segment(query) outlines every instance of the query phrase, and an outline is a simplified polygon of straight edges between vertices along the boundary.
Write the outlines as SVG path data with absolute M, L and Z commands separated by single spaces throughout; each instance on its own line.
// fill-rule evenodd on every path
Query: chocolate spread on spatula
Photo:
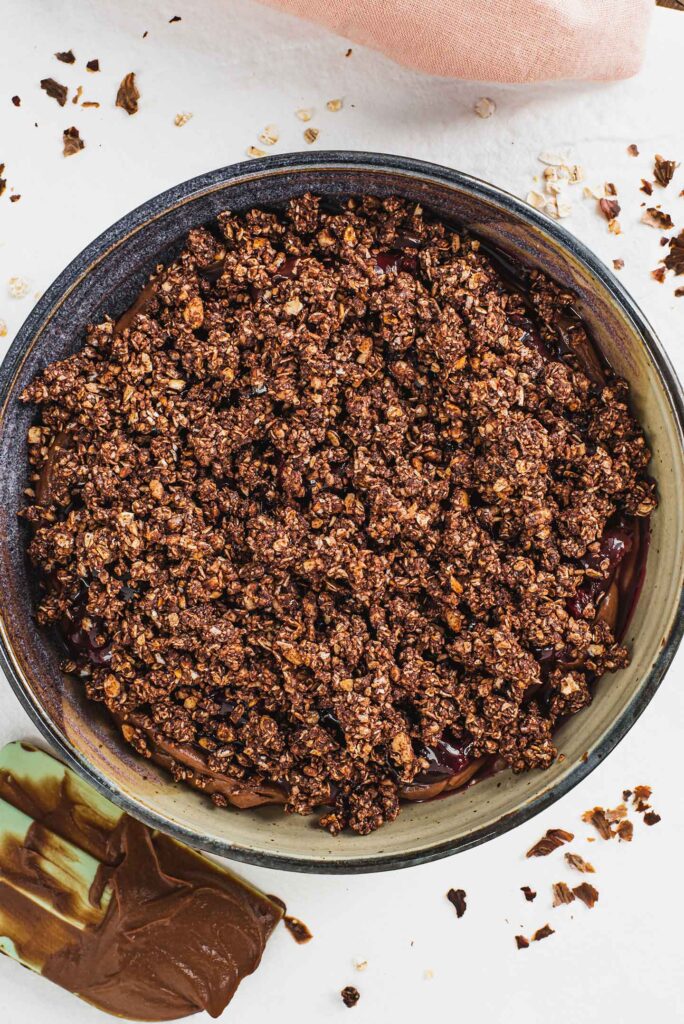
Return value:
M 214 1017 L 221 1015 L 242 979 L 258 967 L 266 942 L 284 912 L 280 906 L 206 858 L 125 814 L 106 821 L 83 798 L 84 787 L 67 770 L 61 785 L 32 785 L 31 780 L 0 771 L 0 798 L 34 819 L 24 841 L 0 841 L 0 934 L 10 934 L 22 960 L 36 965 L 44 976 L 104 1010 L 126 1018 L 154 1021 L 172 1020 L 205 1010 Z M 49 870 L 61 837 L 101 863 L 90 889 L 86 906 L 60 891 L 59 879 Z M 39 895 L 42 905 L 30 896 Z

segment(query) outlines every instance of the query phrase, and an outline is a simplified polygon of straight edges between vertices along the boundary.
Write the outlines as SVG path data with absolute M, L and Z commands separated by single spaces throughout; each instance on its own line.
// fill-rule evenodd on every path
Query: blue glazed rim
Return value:
M 629 320 L 651 356 L 667 396 L 675 423 L 680 446 L 684 449 L 684 393 L 668 357 L 651 325 L 629 293 L 593 252 L 561 226 L 506 191 L 467 174 L 438 165 L 406 157 L 358 151 L 319 151 L 278 155 L 227 166 L 190 179 L 146 201 L 107 229 L 80 253 L 55 280 L 30 313 L 10 347 L 0 369 L 0 433 L 5 429 L 6 412 L 13 397 L 16 377 L 29 351 L 68 294 L 119 244 L 179 205 L 237 182 L 248 182 L 284 172 L 338 169 L 381 171 L 458 188 L 513 215 L 518 222 L 542 232 L 589 271 Z M 442 842 L 415 852 L 370 856 L 350 861 L 343 857 L 326 860 L 255 851 L 234 843 L 213 841 L 148 809 L 124 794 L 67 740 L 34 697 L 13 658 L 4 622 L 0 617 L 0 663 L 17 698 L 45 739 L 59 751 L 64 760 L 106 797 L 133 816 L 193 846 L 218 855 L 264 867 L 315 873 L 343 874 L 389 870 L 427 863 L 491 840 L 528 821 L 560 799 L 589 775 L 625 736 L 649 704 L 669 668 L 684 633 L 684 591 L 682 587 L 671 626 L 643 685 L 590 754 L 547 790 L 492 824 L 458 839 Z

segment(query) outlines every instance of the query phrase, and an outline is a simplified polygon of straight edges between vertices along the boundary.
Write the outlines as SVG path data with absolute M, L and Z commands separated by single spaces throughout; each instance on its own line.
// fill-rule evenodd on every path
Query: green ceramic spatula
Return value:
M 0 750 L 0 951 L 40 974 L 53 955 L 74 945 L 84 929 L 95 927 L 105 918 L 111 898 L 107 872 L 100 872 L 111 836 L 124 814 L 54 757 L 25 743 L 12 743 Z M 249 903 L 268 904 L 276 923 L 283 911 L 239 877 L 183 846 L 184 857 L 195 857 L 223 879 L 223 885 Z

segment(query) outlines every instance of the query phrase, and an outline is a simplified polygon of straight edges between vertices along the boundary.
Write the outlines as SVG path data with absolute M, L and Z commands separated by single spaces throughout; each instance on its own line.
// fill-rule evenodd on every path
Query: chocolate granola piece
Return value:
M 50 98 L 54 98 L 62 108 L 66 103 L 69 89 L 52 78 L 46 78 L 40 81 L 41 88 L 45 91 Z
M 341 991 L 340 995 L 346 1007 L 351 1008 L 357 1004 L 360 998 L 360 992 L 353 986 L 345 986 Z
M 533 902 L 537 895 L 536 891 L 532 890 L 530 886 L 524 886 L 520 888 L 525 897 L 526 901 Z
M 605 198 L 598 199 L 599 210 L 609 222 L 617 218 L 621 210 L 620 204 L 617 199 Z
M 68 157 L 75 154 L 83 149 L 85 144 L 81 137 L 77 128 L 73 126 L 63 131 L 63 156 Z
M 573 868 L 578 871 L 586 873 L 594 873 L 595 869 L 592 864 L 586 861 L 580 855 L 570 852 L 566 852 L 564 856 L 567 863 Z
M 288 813 L 313 814 L 334 835 L 347 828 L 364 835 L 395 819 L 403 799 L 428 799 L 467 784 L 482 770 L 506 764 L 518 773 L 555 762 L 554 727 L 589 704 L 595 679 L 626 664 L 629 655 L 618 639 L 631 598 L 616 597 L 626 567 L 643 564 L 640 527 L 656 504 L 645 439 L 628 406 L 628 388 L 598 356 L 568 293 L 536 271 L 520 271 L 525 284 L 512 288 L 494 253 L 403 199 L 362 197 L 336 201 L 296 196 L 284 211 L 223 212 L 209 228 L 193 229 L 179 255 L 157 271 L 129 312 L 89 328 L 83 350 L 47 368 L 23 395 L 39 407 L 29 447 L 35 496 L 23 513 L 31 530 L 29 556 L 46 582 L 38 613 L 41 624 L 60 627 L 68 652 L 64 668 L 76 675 L 88 698 L 103 703 L 129 745 L 223 807 L 280 803 Z
M 86 67 L 89 72 L 95 73 L 100 71 L 99 59 L 95 58 L 87 62 Z
M 633 791 L 629 789 L 625 789 L 622 793 L 622 797 L 625 802 L 629 800 L 632 795 Z
M 20 107 L 21 105 L 21 99 L 18 95 L 14 95 L 11 99 L 11 101 L 15 107 Z
M 677 274 L 684 273 L 684 230 L 682 230 L 676 238 L 670 240 L 670 251 L 663 261 L 669 270 L 673 270 Z
M 616 830 L 619 840 L 622 841 L 631 842 L 633 838 L 633 833 L 634 831 L 633 824 L 630 820 L 626 819 L 619 822 Z
M 528 939 L 522 935 L 516 935 L 515 938 L 516 945 L 519 950 L 522 949 L 528 948 L 530 944 Z
M 656 182 L 663 187 L 666 187 L 671 181 L 677 166 L 675 161 L 666 159 L 659 155 L 655 155 L 654 166 L 653 172 Z
M 575 900 L 575 896 L 573 893 L 563 880 L 552 885 L 553 901 L 552 905 L 554 907 L 565 904 L 569 904 Z
M 19 201 L 21 199 L 21 195 L 19 194 L 14 194 L 9 197 L 11 203 L 15 203 Z
M 447 892 L 446 897 L 453 905 L 456 911 L 457 917 L 460 919 L 464 914 L 467 908 L 466 901 L 466 892 L 462 889 L 454 889 L 452 888 Z
M 551 928 L 548 924 L 546 924 L 533 933 L 532 941 L 539 941 L 555 933 L 555 930 Z
M 650 810 L 644 814 L 643 818 L 645 825 L 651 826 L 656 824 L 661 821 L 661 816 L 655 812 Z
M 645 210 L 641 219 L 643 224 L 662 230 L 668 230 L 674 227 L 674 223 L 670 215 L 655 207 L 650 207 Z
M 635 157 L 639 156 L 639 150 L 637 144 L 630 144 L 627 148 L 627 152 L 629 156 Z
M 634 806 L 642 802 L 647 802 L 652 797 L 652 787 L 645 785 L 636 785 L 632 795 Z
M 599 898 L 599 894 L 596 888 L 588 882 L 584 882 L 579 885 L 574 887 L 572 891 L 577 899 L 584 903 L 589 909 L 593 908 Z
M 140 98 L 140 94 L 135 81 L 135 73 L 131 72 L 126 75 L 120 84 L 117 94 L 115 105 L 123 109 L 130 115 L 135 114 L 138 110 L 138 102 Z
M 69 51 L 57 52 L 53 55 L 61 62 L 68 64 L 73 64 L 76 59 L 74 54 L 72 50 L 67 50 Z
M 612 839 L 614 834 L 612 830 L 610 822 L 603 807 L 598 806 L 585 812 L 582 817 L 582 820 L 593 825 L 603 839 Z
M 641 181 L 640 191 L 644 192 L 645 194 L 649 196 L 653 194 L 653 187 L 650 181 L 642 178 Z
M 659 283 L 664 283 L 666 279 L 666 274 L 667 272 L 665 267 L 658 267 L 651 271 L 651 277 Z
M 571 833 L 561 829 L 549 829 L 542 838 L 527 851 L 526 857 L 533 857 L 546 856 L 564 844 L 573 840 L 575 836 Z

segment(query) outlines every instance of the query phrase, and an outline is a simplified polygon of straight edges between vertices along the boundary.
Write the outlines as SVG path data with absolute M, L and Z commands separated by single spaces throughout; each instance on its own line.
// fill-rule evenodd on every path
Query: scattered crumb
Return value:
M 0 197 L 2 196 L 6 189 L 7 182 L 5 178 L 2 177 L 5 167 L 5 163 L 0 163 Z
M 95 73 L 100 71 L 99 59 L 95 58 L 87 62 L 86 69 L 90 72 Z
M 8 292 L 11 298 L 20 299 L 25 297 L 30 290 L 30 284 L 24 279 L 17 276 L 12 276 L 8 282 Z
M 319 129 L 311 127 L 305 130 L 303 134 L 305 141 L 309 144 L 315 143 L 319 135 Z
M 669 243 L 670 251 L 664 259 L 664 264 L 668 269 L 673 271 L 675 275 L 679 275 L 684 274 L 684 230 L 682 230 L 678 236 L 670 239 Z
M 659 267 L 651 271 L 651 277 L 659 283 L 665 283 L 666 277 L 666 267 Z
M 547 198 L 541 193 L 535 190 L 530 190 L 527 195 L 526 200 L 528 204 L 538 210 L 544 210 L 547 204 Z
M 623 269 L 625 264 L 623 258 L 618 258 L 613 260 L 613 266 L 615 270 L 619 270 Z
M 587 882 L 584 882 L 573 888 L 573 894 L 591 910 L 599 899 L 599 894 L 596 888 Z
M 452 889 L 447 892 L 446 897 L 453 905 L 456 911 L 457 917 L 460 919 L 464 914 L 467 908 L 466 899 L 466 892 L 462 889 Z
M 649 826 L 655 825 L 661 821 L 661 816 L 655 812 L 651 810 L 645 813 L 643 819 L 645 824 Z
M 367 959 L 362 961 L 353 961 L 353 967 L 358 971 L 363 971 L 367 969 L 368 963 Z
M 295 116 L 301 121 L 306 122 L 310 121 L 313 115 L 313 108 L 300 108 L 295 112 Z
M 610 823 L 603 808 L 598 806 L 590 810 L 586 811 L 582 816 L 582 820 L 594 826 L 603 839 L 611 839 L 613 835 Z
M 54 54 L 57 59 L 62 62 L 68 64 L 73 64 L 76 59 L 74 54 L 72 50 L 62 52 L 58 52 Z
M 127 74 L 121 82 L 117 93 L 115 105 L 123 109 L 130 115 L 135 114 L 138 110 L 138 102 L 140 98 L 140 94 L 135 81 L 135 73 L 132 72 Z
M 604 191 L 606 196 L 617 196 L 617 189 L 613 182 L 606 182 L 604 186 Z
M 66 104 L 68 93 L 68 88 L 51 78 L 47 78 L 40 81 L 40 86 L 47 94 L 50 98 L 54 98 L 62 107 Z
M 653 191 L 653 187 L 650 181 L 642 178 L 640 190 L 647 195 L 652 195 Z
M 181 127 L 188 123 L 191 118 L 192 120 L 193 114 L 189 112 L 183 112 L 177 114 L 174 119 L 174 124 L 179 127 Z
M 676 297 L 684 297 L 684 287 L 680 287 L 675 290 L 674 295 Z
M 345 54 L 346 59 L 347 58 L 351 56 L 353 52 L 352 47 L 348 48 Z
M 314 937 L 307 925 L 297 918 L 286 914 L 283 918 L 283 924 L 298 944 L 306 944 Z
M 631 842 L 633 837 L 634 828 L 632 822 L 626 819 L 620 822 L 617 827 L 617 834 L 620 841 Z
M 265 145 L 271 146 L 277 143 L 279 139 L 279 131 L 277 126 L 271 124 L 266 126 L 262 132 L 258 136 L 258 141 Z
M 568 182 L 570 185 L 580 183 L 584 180 L 585 176 L 583 167 L 580 165 L 574 164 L 567 167 L 566 169 L 568 173 Z
M 528 948 L 530 944 L 528 939 L 522 935 L 515 935 L 515 941 L 518 949 L 523 949 Z
M 648 801 L 652 795 L 652 787 L 645 785 L 639 785 L 634 788 L 633 797 L 633 802 L 635 805 L 641 802 Z
M 426 980 L 432 980 L 434 977 L 434 971 L 431 969 L 426 969 L 423 976 L 425 981 Z
M 83 108 L 100 108 L 100 103 L 96 101 L 85 101 L 81 104 Z
M 21 198 L 21 194 L 14 194 L 9 197 L 10 201 L 10 202 L 14 203 L 18 202 Z
M 169 24 L 171 24 L 179 22 L 182 20 L 181 16 L 175 15 L 169 19 Z
M 262 157 L 266 155 L 265 151 L 253 146 L 249 146 L 246 151 L 247 156 L 251 158 L 255 158 Z
M 83 86 L 79 85 L 73 98 L 72 97 L 72 102 L 74 105 L 78 104 L 83 92 Z
M 69 157 L 84 149 L 85 143 L 81 138 L 78 129 L 73 126 L 63 131 L 63 156 Z
M 337 112 L 342 109 L 343 105 L 343 99 L 340 98 L 336 99 L 332 99 L 326 102 L 326 107 L 328 111 L 333 112 Z
M 532 857 L 545 856 L 564 844 L 573 840 L 575 836 L 571 833 L 561 829 L 549 829 L 542 838 L 537 841 L 527 852 L 526 857 Z
M 605 194 L 604 189 L 592 188 L 594 187 L 586 186 L 583 189 L 583 197 L 588 199 L 590 198 L 594 199 L 599 200 L 603 198 Z
M 555 933 L 554 929 L 550 928 L 549 924 L 546 924 L 536 931 L 532 937 L 532 941 L 539 941 Z
M 612 233 L 616 235 L 622 234 L 621 227 L 617 218 L 612 218 L 608 224 L 608 230 Z
M 671 181 L 677 166 L 676 161 L 666 159 L 657 153 L 654 160 L 654 165 L 653 174 L 657 183 L 665 188 Z
M 352 986 L 347 986 L 342 989 L 340 994 L 345 1006 L 349 1008 L 353 1007 L 359 1002 L 360 994 L 356 988 Z
M 485 119 L 490 117 L 496 112 L 496 104 L 490 97 L 482 97 L 476 101 L 473 108 L 478 117 Z
M 575 896 L 573 893 L 563 880 L 552 885 L 553 901 L 552 906 L 555 907 L 560 905 L 569 904 L 575 900 Z
M 7 330 L 7 326 L 5 322 L 1 320 L 0 321 L 0 337 L 4 337 L 7 336 L 8 331 Z
M 567 151 L 557 153 L 552 151 L 543 151 L 538 155 L 538 160 L 542 163 L 551 166 L 560 167 L 567 166 L 570 161 L 570 157 Z
M 533 902 L 537 895 L 536 891 L 532 890 L 529 886 L 524 886 L 520 888 L 525 897 L 526 901 Z
M 21 103 L 21 99 L 18 95 L 14 95 L 11 99 L 11 101 L 15 107 L 20 107 Z
M 588 751 L 586 751 L 581 755 L 580 760 L 582 763 L 586 763 L 588 759 L 589 756 Z
M 639 150 L 636 144 L 630 144 L 627 148 L 627 152 L 629 156 L 634 157 L 639 156 Z
M 574 869 L 584 873 L 595 873 L 595 869 L 592 864 L 584 860 L 580 855 L 570 852 L 565 852 L 565 861 Z
M 628 813 L 625 803 L 622 803 L 612 809 L 607 809 L 605 813 L 608 820 L 611 824 L 618 822 L 626 818 Z
M 645 210 L 641 218 L 642 223 L 660 230 L 669 230 L 675 226 L 670 215 L 655 207 L 650 207 Z
M 619 214 L 621 210 L 619 203 L 616 199 L 602 198 L 598 200 L 599 210 L 609 222 L 615 219 Z

